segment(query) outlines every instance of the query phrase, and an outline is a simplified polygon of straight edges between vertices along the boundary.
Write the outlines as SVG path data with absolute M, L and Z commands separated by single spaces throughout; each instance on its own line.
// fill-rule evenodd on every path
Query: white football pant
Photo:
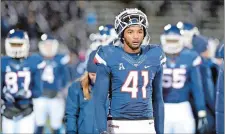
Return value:
M 186 101 L 187 102 L 177 103 L 164 103 L 165 112 L 164 127 L 164 133 L 167 134 L 178 134 L 183 133 L 194 134 L 195 132 L 195 121 L 190 103 Z
M 33 99 L 34 106 L 35 118 L 35 125 L 40 126 L 45 126 L 46 121 L 48 116 L 50 117 L 50 126 L 54 129 L 60 129 L 62 125 L 62 120 L 64 116 L 65 103 L 63 98 L 55 97 L 56 98 L 38 97 L 40 98 Z
M 35 122 L 34 113 L 33 111 L 32 113 L 26 116 L 19 120 L 17 120 L 9 119 L 3 116 L 2 119 L 2 133 L 5 134 L 18 134 L 16 133 L 26 134 L 24 133 L 29 134 L 34 133 Z
M 152 119 L 148 119 L 150 120 L 108 120 L 107 123 L 108 132 L 113 134 L 117 134 L 126 133 L 126 134 L 131 133 L 142 133 L 155 134 L 156 132 L 155 133 L 154 120 Z

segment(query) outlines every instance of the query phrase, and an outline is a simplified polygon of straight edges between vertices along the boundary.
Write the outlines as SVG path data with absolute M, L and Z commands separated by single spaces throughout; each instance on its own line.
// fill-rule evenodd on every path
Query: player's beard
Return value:
M 124 40 L 124 41 L 128 46 L 130 48 L 133 50 L 135 50 L 139 49 L 142 43 L 141 41 L 139 44 L 133 44 L 133 43 L 128 41 L 128 39 L 127 41 L 125 37 Z

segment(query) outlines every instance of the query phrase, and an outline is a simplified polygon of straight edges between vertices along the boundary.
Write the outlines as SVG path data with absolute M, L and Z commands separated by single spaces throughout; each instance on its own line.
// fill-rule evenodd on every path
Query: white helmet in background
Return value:
M 160 38 L 162 46 L 164 52 L 170 54 L 176 54 L 180 52 L 183 48 L 184 47 L 183 44 L 183 39 L 181 33 L 180 34 L 180 29 L 178 27 L 174 25 L 169 24 L 164 27 L 164 32 L 161 36 Z
M 41 40 L 38 45 L 40 53 L 45 57 L 53 57 L 57 54 L 58 50 L 59 44 L 58 40 L 51 36 L 46 34 L 44 34 L 41 36 Z
M 17 30 L 14 29 L 10 30 L 5 41 L 5 45 L 6 55 L 10 56 L 8 57 L 17 58 L 24 58 L 28 56 L 29 54 L 30 45 L 29 42 L 29 38 L 27 32 L 26 32 L 22 30 Z

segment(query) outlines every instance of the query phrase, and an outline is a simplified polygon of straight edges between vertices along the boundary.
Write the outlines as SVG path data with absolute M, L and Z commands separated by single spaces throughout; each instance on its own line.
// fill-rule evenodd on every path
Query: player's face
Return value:
M 142 26 L 138 25 L 133 25 L 125 29 L 124 34 L 124 43 L 129 46 L 132 50 L 136 50 L 139 49 L 142 42 L 144 38 L 144 28 Z
M 92 83 L 95 83 L 96 77 L 96 73 L 89 73 L 91 72 L 88 73 L 90 80 L 91 78 Z

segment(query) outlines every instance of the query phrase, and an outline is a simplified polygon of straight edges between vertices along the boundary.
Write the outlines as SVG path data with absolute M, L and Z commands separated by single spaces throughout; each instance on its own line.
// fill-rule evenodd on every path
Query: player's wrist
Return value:
M 205 110 L 202 110 L 198 111 L 198 116 L 199 118 L 203 118 L 206 117 L 206 111 Z

